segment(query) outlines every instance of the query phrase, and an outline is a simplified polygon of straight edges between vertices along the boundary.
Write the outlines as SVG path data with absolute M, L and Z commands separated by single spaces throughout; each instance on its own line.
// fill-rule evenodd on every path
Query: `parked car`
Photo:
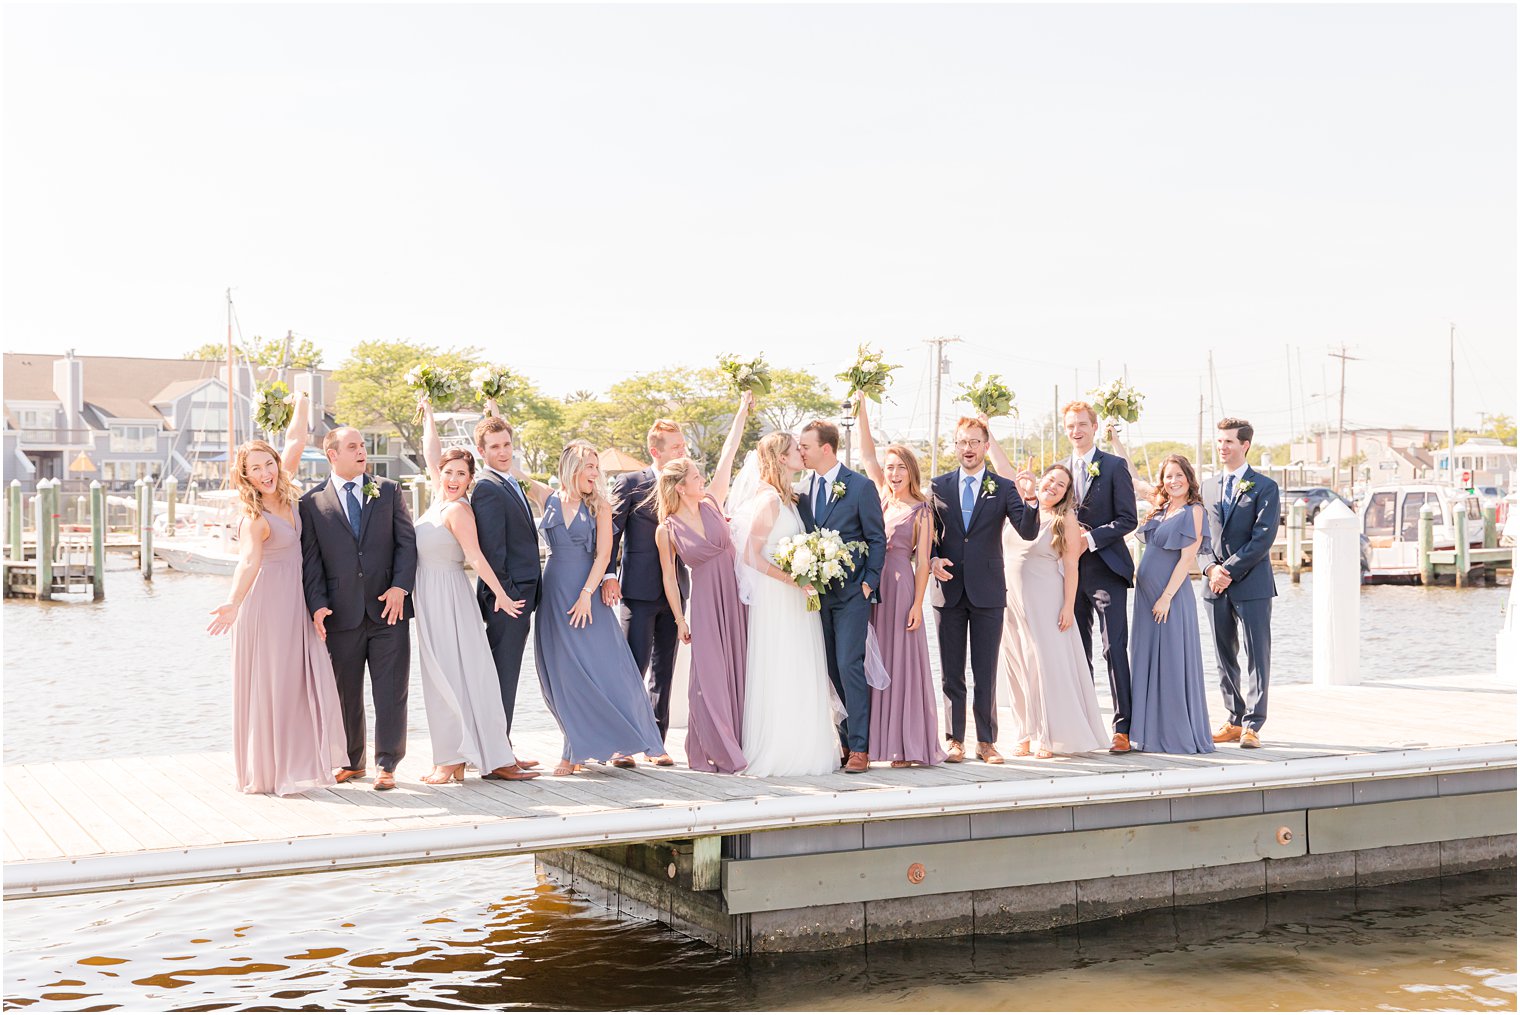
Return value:
M 1334 500 L 1340 501 L 1349 509 L 1355 510 L 1353 504 L 1327 487 L 1310 487 L 1283 490 L 1281 497 L 1280 511 L 1282 524 L 1286 525 L 1289 505 L 1301 499 L 1307 499 L 1308 505 L 1305 515 L 1306 522 L 1312 524 L 1320 510 Z

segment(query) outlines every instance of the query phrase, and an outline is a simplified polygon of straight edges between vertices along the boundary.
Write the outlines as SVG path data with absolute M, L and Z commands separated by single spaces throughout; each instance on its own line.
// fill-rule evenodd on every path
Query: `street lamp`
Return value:
M 855 422 L 854 403 L 847 397 L 840 405 L 842 415 L 840 420 L 844 433 L 844 458 L 846 466 L 852 468 L 851 453 L 852 444 L 851 433 Z

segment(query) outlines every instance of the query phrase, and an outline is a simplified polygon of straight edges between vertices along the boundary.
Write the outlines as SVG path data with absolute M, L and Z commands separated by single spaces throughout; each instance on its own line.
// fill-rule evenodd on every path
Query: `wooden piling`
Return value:
M 166 533 L 171 536 L 175 534 L 178 482 L 176 476 L 170 475 L 164 479 L 164 487 L 166 495 Z
M 137 485 L 140 541 L 139 558 L 142 576 L 145 581 L 151 581 L 153 576 L 153 554 L 152 547 L 153 537 L 152 486 L 145 480 L 138 480 Z
M 97 601 L 104 599 L 104 588 L 106 527 L 106 504 L 104 490 L 98 480 L 91 483 L 89 496 L 91 524 L 93 573 L 92 578 L 92 600 Z
M 1301 582 L 1301 574 L 1303 567 L 1303 552 L 1307 499 L 1299 498 L 1289 504 L 1288 513 L 1287 561 L 1291 582 L 1297 584 Z
M 1495 506 L 1491 505 L 1483 508 L 1484 529 L 1483 548 L 1488 549 L 1496 548 L 1498 543 L 1497 510 Z
M 35 595 L 38 600 L 50 600 L 52 596 L 53 532 L 51 519 L 54 488 L 51 480 L 44 479 L 37 483 L 38 490 L 35 515 L 36 527 L 36 558 L 37 574 Z
M 20 480 L 14 478 L 8 489 L 8 536 L 9 558 L 17 562 L 24 560 L 24 546 L 23 542 L 24 520 L 23 498 Z
M 1433 547 L 1435 518 L 1439 509 L 1437 505 L 1427 502 L 1420 510 L 1418 534 L 1418 559 L 1421 582 L 1426 585 L 1434 585 L 1437 570 L 1431 558 Z
M 1466 509 L 1462 501 L 1452 505 L 1453 517 L 1455 578 L 1457 587 L 1465 587 L 1468 583 L 1468 572 L 1470 561 L 1470 548 L 1468 544 Z

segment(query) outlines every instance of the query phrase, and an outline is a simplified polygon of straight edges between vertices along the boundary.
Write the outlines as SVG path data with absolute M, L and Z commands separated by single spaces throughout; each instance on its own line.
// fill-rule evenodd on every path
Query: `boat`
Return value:
M 165 516 L 160 516 L 155 522 L 154 554 L 172 569 L 197 574 L 230 575 L 234 572 L 239 556 L 237 544 L 238 512 L 238 496 L 233 490 L 219 490 L 202 494 L 197 504 L 179 507 L 185 516 L 178 519 L 175 533 L 163 532 Z
M 1366 539 L 1367 566 L 1364 581 L 1370 583 L 1420 581 L 1419 532 L 1421 512 L 1425 504 L 1435 504 L 1439 510 L 1433 529 L 1433 550 L 1452 550 L 1455 546 L 1455 515 L 1460 511 L 1466 518 L 1466 540 L 1469 546 L 1482 548 L 1484 539 L 1484 520 L 1479 498 L 1462 489 L 1434 483 L 1406 483 L 1374 486 L 1368 490 L 1359 512 L 1363 534 Z

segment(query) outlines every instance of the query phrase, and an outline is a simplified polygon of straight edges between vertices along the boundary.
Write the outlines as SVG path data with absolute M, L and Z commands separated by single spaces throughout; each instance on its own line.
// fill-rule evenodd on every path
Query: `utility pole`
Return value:
M 944 345 L 961 341 L 960 337 L 938 337 L 924 341 L 931 347 L 930 369 L 933 385 L 932 394 L 931 445 L 930 450 L 931 466 L 930 473 L 931 477 L 938 475 L 938 455 L 940 447 L 941 405 L 941 392 L 943 375 L 949 370 L 949 363 L 944 354 Z
M 1289 451 L 1285 465 L 1292 462 L 1292 444 L 1297 435 L 1294 426 L 1293 385 L 1292 370 L 1292 354 L 1290 346 L 1285 345 L 1285 353 L 1288 361 L 1287 384 L 1287 399 L 1290 422 L 1290 432 Z
M 1335 459 L 1332 471 L 1332 490 L 1339 492 L 1339 475 L 1343 449 L 1344 425 L 1344 410 L 1346 367 L 1347 360 L 1359 359 L 1347 354 L 1346 347 L 1343 343 L 1339 352 L 1330 352 L 1330 357 L 1341 359 L 1341 368 L 1339 402 L 1339 415 Z
M 1449 331 L 1449 408 L 1448 431 L 1448 484 L 1456 487 L 1455 425 L 1455 365 L 1454 336 L 1455 326 L 1452 322 Z
M 1209 394 L 1209 414 L 1211 419 L 1217 422 L 1218 416 L 1215 401 L 1215 394 L 1217 387 L 1212 350 L 1208 354 Z M 1214 472 L 1218 474 L 1219 468 L 1218 447 L 1216 441 L 1212 445 L 1212 463 Z
M 226 364 L 227 392 L 227 436 L 226 469 L 224 489 L 231 489 L 235 449 L 235 408 L 236 404 L 234 370 L 235 359 L 233 341 L 233 306 L 230 286 L 226 290 L 227 312 L 227 360 Z
M 1204 396 L 1200 380 L 1199 393 L 1199 399 L 1197 419 L 1197 431 L 1195 447 L 1195 460 L 1201 472 L 1204 425 Z

